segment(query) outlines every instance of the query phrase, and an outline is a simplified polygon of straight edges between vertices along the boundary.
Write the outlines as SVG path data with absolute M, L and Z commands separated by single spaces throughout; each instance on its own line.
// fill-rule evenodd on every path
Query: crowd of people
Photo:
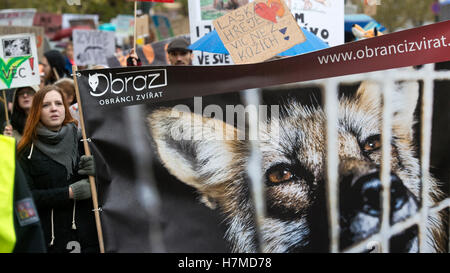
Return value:
M 14 225 L 18 238 L 13 252 L 46 252 L 53 253 L 76 252 L 93 253 L 100 252 L 91 197 L 91 189 L 88 176 L 95 176 L 94 157 L 85 155 L 81 144 L 81 133 L 74 81 L 70 78 L 73 62 L 73 46 L 69 43 L 64 53 L 57 50 L 47 51 L 39 62 L 41 81 L 39 86 L 32 85 L 18 88 L 13 91 L 12 100 L 9 104 L 10 120 L 6 119 L 1 128 L 0 146 L 14 137 L 16 145 L 17 162 L 15 166 L 16 180 L 15 199 L 19 198 L 18 192 L 26 192 L 27 199 L 32 201 L 26 205 L 27 213 L 20 214 L 20 208 L 15 208 L 17 220 Z M 171 65 L 192 65 L 193 52 L 188 49 L 189 43 L 180 37 L 172 41 L 167 48 L 168 60 Z M 127 60 L 127 66 L 141 66 L 142 62 L 132 50 Z

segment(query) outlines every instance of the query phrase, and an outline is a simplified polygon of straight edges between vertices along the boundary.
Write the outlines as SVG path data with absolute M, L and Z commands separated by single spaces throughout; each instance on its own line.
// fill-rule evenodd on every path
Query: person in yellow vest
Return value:
M 0 167 L 0 253 L 28 253 L 26 252 L 41 253 L 46 252 L 44 237 L 40 221 L 34 201 L 24 174 L 19 164 L 16 164 L 16 150 L 15 139 L 11 137 L 0 135 Z

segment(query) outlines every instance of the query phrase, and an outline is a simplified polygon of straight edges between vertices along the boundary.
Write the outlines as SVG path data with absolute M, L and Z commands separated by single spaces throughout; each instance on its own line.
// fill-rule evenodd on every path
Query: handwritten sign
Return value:
M 281 0 L 255 0 L 255 1 L 224 15 L 213 22 L 214 26 L 233 60 L 236 64 L 240 64 L 260 62 L 264 61 L 306 40 L 300 28 L 297 24 L 285 3 Z
M 35 35 L 28 33 L 20 34 L 0 36 L 0 90 L 33 85 L 39 85 L 40 81 L 38 66 L 38 58 Z
M 92 30 L 77 30 L 79 29 L 73 31 L 74 57 L 75 63 L 78 65 L 107 65 L 107 57 L 114 54 L 115 50 L 115 36 L 113 32 L 102 31 Z

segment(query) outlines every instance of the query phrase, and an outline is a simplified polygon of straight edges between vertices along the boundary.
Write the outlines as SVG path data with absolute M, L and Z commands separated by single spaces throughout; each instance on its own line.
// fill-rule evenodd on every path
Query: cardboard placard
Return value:
M 4 26 L 0 26 L 0 35 L 18 34 L 23 33 L 34 33 L 36 38 L 36 43 L 39 59 L 42 59 L 44 51 L 45 36 L 43 27 L 30 27 Z
M 145 43 L 145 39 L 146 37 L 150 37 L 149 20 L 149 16 L 146 14 L 137 18 L 136 19 L 136 33 L 137 39 L 136 37 L 136 42 L 138 45 L 142 45 Z
M 115 36 L 113 32 L 92 30 L 80 30 L 78 29 L 73 31 L 74 59 L 75 63 L 78 65 L 107 65 L 107 57 L 114 54 L 115 50 Z
M 40 78 L 39 74 L 36 42 L 35 35 L 31 33 L 27 33 L 21 34 L 0 36 L 0 90 L 40 84 Z
M 295 21 L 284 1 L 280 0 L 256 0 L 213 21 L 214 26 L 233 60 L 236 64 L 240 64 L 260 62 L 264 61 L 288 49 L 297 44 L 304 42 L 306 39 L 300 28 Z

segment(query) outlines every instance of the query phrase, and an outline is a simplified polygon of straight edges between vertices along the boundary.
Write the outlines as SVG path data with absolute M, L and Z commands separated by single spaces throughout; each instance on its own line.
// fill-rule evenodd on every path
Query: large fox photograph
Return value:
M 232 252 L 328 252 L 330 244 L 326 189 L 327 153 L 326 130 L 327 114 L 324 109 L 320 90 L 313 88 L 300 88 L 296 90 L 262 91 L 263 104 L 280 106 L 277 115 L 268 114 L 266 120 L 249 120 L 243 128 L 226 121 L 221 116 L 203 115 L 172 106 L 153 106 L 145 117 L 154 153 L 154 158 L 168 176 L 195 191 L 195 202 L 211 209 L 222 217 L 218 222 L 224 230 L 223 236 Z M 380 231 L 381 211 L 380 193 L 382 188 L 380 177 L 382 158 L 381 148 L 383 105 L 381 83 L 368 79 L 350 87 L 340 86 L 337 109 L 339 226 L 339 246 L 342 251 Z M 419 81 L 396 81 L 392 96 L 392 129 L 390 173 L 390 226 L 416 215 L 421 206 L 421 181 L 418 122 L 423 84 Z M 252 198 L 249 171 L 252 143 L 245 131 L 250 122 L 258 122 L 259 137 L 257 142 L 261 157 L 260 171 L 264 185 L 265 218 L 258 228 L 255 218 L 255 206 Z M 447 250 L 447 237 L 446 216 L 442 212 L 429 215 L 427 224 L 426 247 L 422 252 L 442 252 Z M 414 225 L 389 238 L 389 252 L 419 252 L 418 228 Z M 431 186 L 429 191 L 432 202 L 438 202 L 447 197 L 442 190 L 442 183 L 433 177 L 432 172 L 429 182 Z M 208 220 L 198 219 L 201 223 L 208 224 Z

